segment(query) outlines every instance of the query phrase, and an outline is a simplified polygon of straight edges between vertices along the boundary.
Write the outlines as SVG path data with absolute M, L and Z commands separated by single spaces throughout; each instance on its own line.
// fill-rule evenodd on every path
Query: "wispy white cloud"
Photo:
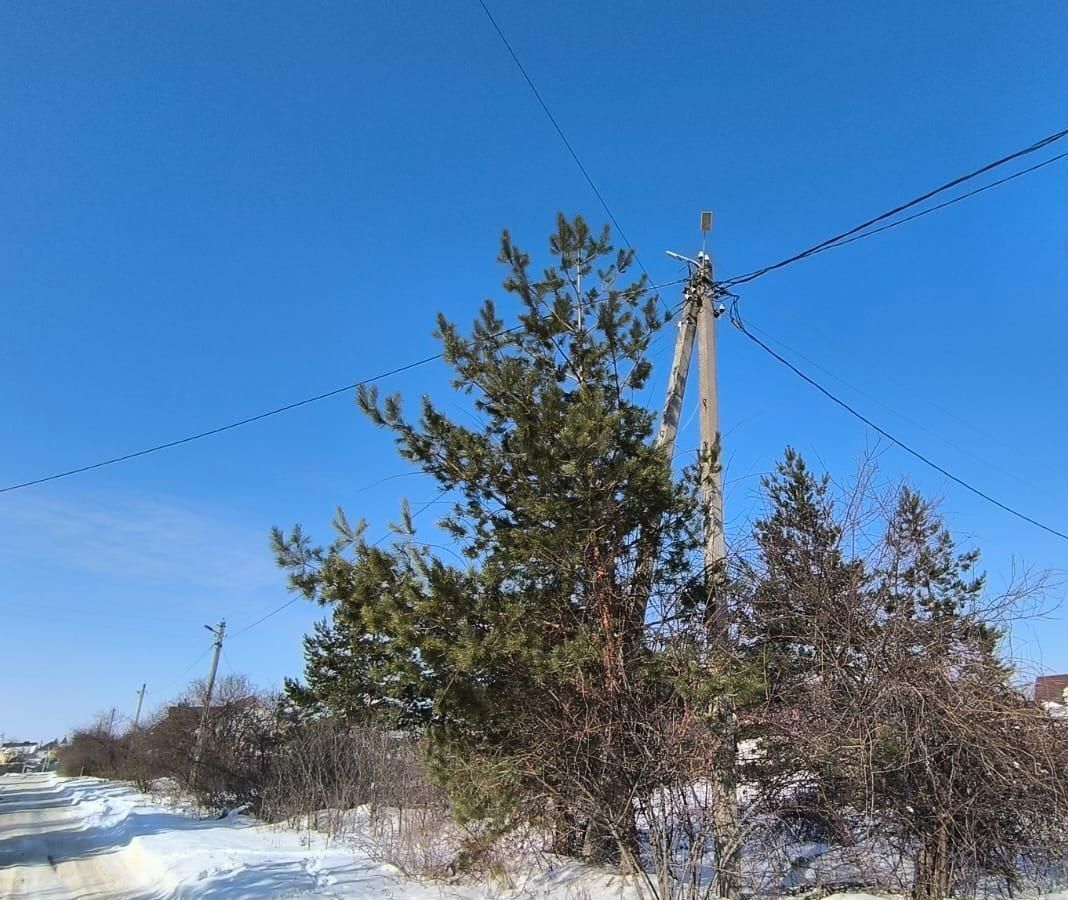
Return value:
M 144 587 L 153 584 L 174 588 L 197 588 L 213 591 L 245 591 L 281 586 L 282 578 L 275 568 L 267 546 L 267 528 L 234 521 L 223 512 L 172 500 L 79 496 L 57 500 L 29 494 L 5 500 L 0 509 L 0 558 L 9 566 L 23 570 L 28 566 L 39 565 L 137 583 Z

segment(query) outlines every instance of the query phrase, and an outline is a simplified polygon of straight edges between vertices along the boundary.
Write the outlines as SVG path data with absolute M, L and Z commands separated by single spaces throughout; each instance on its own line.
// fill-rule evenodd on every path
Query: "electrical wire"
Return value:
M 214 428 L 150 447 L 75 468 L 0 488 L 0 494 L 19 490 L 110 466 L 214 436 L 333 397 L 405 372 L 410 371 L 441 359 L 443 354 L 440 352 L 343 386 Z M 661 289 L 681 283 L 686 279 L 677 279 L 626 291 L 618 292 L 617 296 L 623 297 Z M 523 325 L 516 325 L 495 334 L 494 339 L 521 329 Z
M 80 474 L 176 447 L 242 427 L 355 389 L 422 366 L 441 358 L 442 353 L 438 353 L 338 388 L 331 390 L 218 427 L 102 461 L 0 488 L 0 494 L 17 490 Z
M 628 248 L 634 249 L 604 197 L 553 113 L 509 40 L 484 0 L 478 0 L 481 7 L 522 76 L 584 178 L 604 210 L 614 228 Z M 648 273 L 635 250 L 635 260 L 642 271 L 648 278 Z
M 944 437 L 927 426 L 896 409 L 877 397 L 858 387 L 778 338 L 750 322 L 747 327 L 828 376 L 856 393 L 877 404 L 898 418 L 927 434 L 961 454 L 970 458 L 993 470 L 998 470 L 1007 477 L 1026 485 L 1037 493 L 1044 493 L 1047 489 L 1034 484 L 996 463 L 982 457 L 963 446 Z M 898 384 L 899 389 L 906 390 L 902 385 Z
M 1051 164 L 1068 158 L 1068 152 L 1064 152 L 1037 164 L 938 204 L 934 206 L 881 226 L 843 240 L 825 248 L 825 250 L 835 249 L 865 238 L 878 234 L 919 218 L 941 210 L 994 188 L 1041 169 Z
M 1052 535 L 1068 541 L 1068 533 L 1053 528 L 999 500 L 956 475 L 901 440 L 840 398 L 777 352 L 748 329 L 740 315 L 736 296 L 730 310 L 730 322 L 746 337 L 803 380 L 833 402 L 912 456 L 968 491 L 1006 512 Z
M 1009 470 L 978 455 L 892 407 L 878 397 L 868 393 L 788 344 L 779 337 L 756 326 L 751 319 L 746 321 L 748 327 L 799 359 L 866 398 L 872 400 L 898 417 L 937 439 L 948 446 L 992 468 L 1000 469 L 1002 473 L 1040 494 L 1049 491 L 1048 486 L 1040 486 L 1021 476 L 1018 472 Z M 995 444 L 1013 456 L 1018 463 L 1027 454 L 990 431 L 961 416 L 954 410 L 929 397 L 917 398 L 926 403 L 942 417 L 960 424 L 989 444 Z M 814 334 L 818 334 L 830 346 L 858 360 L 857 346 L 844 341 L 841 335 L 831 335 L 825 330 L 818 328 Z M 884 371 L 880 374 L 896 391 L 911 395 L 913 388 L 897 378 L 891 373 Z M 811 331 L 813 327 L 810 321 L 805 328 Z
M 230 636 L 232 640 L 244 634 L 281 612 L 301 599 L 301 595 L 296 595 L 241 630 Z
M 168 682 L 166 687 L 157 693 L 161 697 L 168 693 L 183 680 L 188 673 L 203 660 L 207 657 L 214 647 L 214 643 L 208 645 L 203 652 L 176 677 Z
M 1012 161 L 1040 150 L 1068 136 L 1067 128 L 1039 140 L 1030 145 L 943 184 L 913 199 L 789 257 L 740 276 L 732 277 L 720 283 L 726 288 L 750 282 L 764 275 L 824 251 L 879 232 L 927 214 L 925 212 L 903 219 L 896 223 L 868 231 L 870 227 L 918 205 L 942 193 Z M 933 208 L 927 212 L 932 212 L 1028 173 L 1064 158 L 1064 153 L 1043 163 Z
M 717 283 L 723 289 L 750 282 L 766 274 L 818 253 L 873 235 L 937 211 L 1068 157 L 1068 153 L 1060 154 L 1033 166 L 925 210 L 875 229 L 867 230 L 871 226 L 917 205 L 938 194 L 1018 158 L 1037 151 L 1068 136 L 1068 128 L 1038 140 L 1031 145 L 955 179 L 812 247 L 778 262 Z M 224 433 L 326 399 L 439 360 L 443 354 L 438 353 L 353 383 L 337 388 L 215 428 L 104 460 L 0 488 L 0 494 L 22 489 L 106 467 Z M 623 231 L 510 44 L 483 0 L 478 0 L 482 7 L 565 144 L 622 238 L 630 246 Z M 653 290 L 681 283 L 686 279 L 676 279 L 672 281 L 652 285 L 638 290 Z M 501 333 L 502 335 L 518 329 L 518 325 Z M 636 255 L 640 267 L 646 272 Z

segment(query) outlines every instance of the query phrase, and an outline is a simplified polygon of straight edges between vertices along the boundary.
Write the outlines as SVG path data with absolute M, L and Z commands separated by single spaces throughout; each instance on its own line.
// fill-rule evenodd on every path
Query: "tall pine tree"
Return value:
M 354 646 L 373 647 L 375 663 L 369 677 L 352 681 L 403 702 L 425 697 L 434 771 L 449 790 L 459 815 L 496 816 L 504 827 L 518 816 L 549 820 L 564 832 L 573 852 L 631 870 L 638 864 L 633 800 L 656 786 L 657 718 L 679 701 L 647 635 L 646 611 L 658 594 L 678 594 L 699 569 L 702 526 L 695 479 L 676 480 L 653 438 L 653 416 L 639 401 L 651 369 L 646 355 L 652 335 L 664 323 L 643 280 L 621 285 L 633 253 L 613 251 L 607 229 L 596 235 L 583 220 L 560 217 L 549 245 L 555 262 L 536 277 L 529 257 L 504 233 L 499 260 L 508 268 L 503 288 L 519 305 L 518 327 L 510 328 L 487 300 L 468 338 L 442 316 L 437 327 L 456 390 L 469 397 L 479 424 L 455 420 L 425 396 L 418 417 L 410 418 L 397 396 L 381 399 L 373 389 L 360 391 L 359 404 L 375 423 L 395 433 L 399 452 L 456 499 L 441 524 L 467 563 L 459 566 L 416 538 L 409 519 L 393 547 L 370 546 L 360 530 L 341 526 L 339 539 L 328 549 L 311 549 L 301 533 L 277 537 L 278 560 L 291 570 L 294 587 L 335 607 Z M 331 653 L 332 633 L 310 637 L 308 662 L 314 668 Z

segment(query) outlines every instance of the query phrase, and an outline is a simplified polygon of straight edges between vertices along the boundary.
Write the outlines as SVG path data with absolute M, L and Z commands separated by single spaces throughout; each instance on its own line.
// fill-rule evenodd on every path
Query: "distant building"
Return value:
M 18 761 L 36 754 L 39 746 L 37 742 L 25 741 L 7 741 L 0 744 L 0 763 L 12 763 Z
M 39 742 L 29 741 L 6 741 L 0 743 L 0 774 L 42 769 L 49 760 L 47 754 L 43 754 Z
M 1068 704 L 1068 674 L 1037 676 L 1034 687 L 1034 700 L 1043 703 Z

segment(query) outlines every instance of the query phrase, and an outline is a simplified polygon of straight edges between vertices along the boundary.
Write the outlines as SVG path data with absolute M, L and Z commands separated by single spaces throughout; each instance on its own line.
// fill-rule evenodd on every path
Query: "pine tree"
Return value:
M 980 551 L 957 552 L 952 536 L 930 503 L 906 486 L 899 491 L 896 506 L 887 526 L 885 539 L 886 557 L 876 568 L 877 588 L 883 596 L 886 613 L 908 618 L 921 617 L 947 624 L 954 620 L 962 623 L 962 638 L 972 634 L 966 627 L 984 588 L 985 577 L 975 573 Z
M 407 517 L 393 547 L 370 547 L 359 529 L 346 528 L 328 550 L 311 550 L 299 532 L 279 540 L 280 561 L 291 569 L 294 587 L 335 606 L 358 643 L 365 635 L 382 661 L 371 679 L 381 692 L 426 698 L 433 767 L 461 816 L 495 816 L 503 827 L 520 816 L 551 822 L 570 836 L 572 851 L 631 870 L 638 864 L 633 799 L 655 787 L 656 718 L 680 702 L 647 633 L 646 610 L 661 595 L 676 594 L 693 579 L 703 540 L 695 478 L 673 479 L 669 462 L 653 441 L 653 415 L 638 402 L 651 370 L 646 355 L 652 335 L 663 323 L 643 279 L 620 287 L 634 254 L 612 250 L 608 229 L 595 235 L 582 220 L 559 218 L 549 246 L 556 263 L 535 278 L 529 257 L 504 233 L 499 259 L 509 270 L 503 288 L 519 303 L 519 326 L 509 329 L 488 300 L 468 337 L 442 316 L 437 327 L 456 390 L 469 397 L 480 424 L 454 420 L 425 396 L 417 420 L 407 417 L 399 398 L 362 389 L 358 402 L 373 421 L 395 433 L 399 452 L 457 498 L 441 524 L 467 563 L 460 566 L 419 542 Z M 311 644 L 328 655 L 326 634 Z M 650 554 L 651 566 L 642 565 L 638 554 Z
M 788 447 L 773 473 L 761 479 L 769 509 L 755 524 L 754 531 L 758 553 L 758 575 L 753 579 L 747 621 L 743 627 L 749 654 L 759 657 L 766 673 L 765 685 L 769 696 L 780 701 L 788 697 L 812 671 L 831 660 L 844 662 L 849 653 L 850 628 L 858 593 L 864 589 L 866 577 L 862 561 L 846 558 L 842 545 L 843 528 L 835 519 L 827 474 L 817 478 L 796 451 Z

